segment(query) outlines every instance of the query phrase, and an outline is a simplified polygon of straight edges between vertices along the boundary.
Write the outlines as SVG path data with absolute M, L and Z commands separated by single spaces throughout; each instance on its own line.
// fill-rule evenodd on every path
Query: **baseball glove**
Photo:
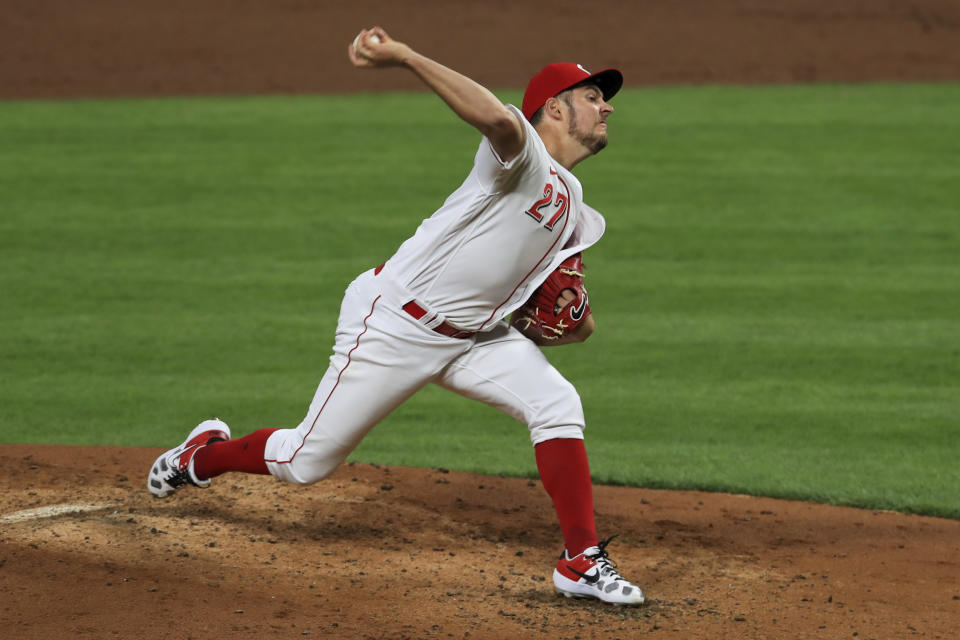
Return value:
M 524 305 L 515 312 L 513 324 L 528 336 L 535 336 L 547 341 L 558 340 L 577 329 L 591 313 L 587 293 L 584 287 L 582 253 L 578 253 L 569 257 L 558 266 L 531 296 Z

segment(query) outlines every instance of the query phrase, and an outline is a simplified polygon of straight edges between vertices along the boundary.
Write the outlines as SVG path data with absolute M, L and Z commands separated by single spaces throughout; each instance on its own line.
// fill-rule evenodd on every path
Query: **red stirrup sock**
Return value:
M 567 552 L 573 557 L 587 548 L 599 544 L 595 524 L 592 483 L 584 441 L 580 439 L 553 439 L 536 444 L 535 451 L 538 470 L 545 489 L 553 501 L 565 542 Z
M 265 475 L 269 474 L 264 458 L 264 453 L 266 441 L 277 428 L 264 428 L 256 431 L 242 438 L 212 443 L 198 449 L 194 457 L 194 471 L 199 479 L 204 480 L 218 476 L 226 472 L 233 471 Z

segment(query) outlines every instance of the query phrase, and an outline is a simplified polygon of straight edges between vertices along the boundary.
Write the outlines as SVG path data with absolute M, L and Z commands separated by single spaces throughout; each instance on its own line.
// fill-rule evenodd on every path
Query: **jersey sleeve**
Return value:
M 489 194 L 499 193 L 509 189 L 513 182 L 512 177 L 520 173 L 538 158 L 537 145 L 543 146 L 539 136 L 533 127 L 516 107 L 512 105 L 507 105 L 508 109 L 515 115 L 524 127 L 525 137 L 524 145 L 519 154 L 508 162 L 504 162 L 497 153 L 489 139 L 483 138 L 475 158 L 475 175 L 483 191 Z

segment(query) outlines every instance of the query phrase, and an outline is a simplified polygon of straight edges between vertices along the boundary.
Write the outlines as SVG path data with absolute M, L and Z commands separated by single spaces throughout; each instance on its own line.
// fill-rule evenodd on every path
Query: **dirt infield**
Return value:
M 0 445 L 0 629 L 9 638 L 603 638 L 954 638 L 960 625 L 960 522 L 739 496 L 598 486 L 596 504 L 601 535 L 620 534 L 610 547 L 625 574 L 644 587 L 649 601 L 640 609 L 616 608 L 554 596 L 549 577 L 561 540 L 548 498 L 538 482 L 444 471 L 350 465 L 309 489 L 282 485 L 267 477 L 223 476 L 208 491 L 188 490 L 162 502 L 151 499 L 144 488 L 146 470 L 159 450 Z M 960 80 L 960 3 L 955 0 L 719 0 L 556 2 L 365 2 L 361 4 L 291 0 L 6 0 L 0 9 L 0 98 L 338 92 L 419 88 L 404 72 L 362 73 L 348 67 L 343 51 L 358 28 L 376 23 L 491 87 L 518 87 L 544 63 L 561 58 L 624 69 L 628 85 L 835 81 Z
M 0 448 L 3 471 L 0 511 L 0 622 L 18 638 L 461 638 L 633 638 L 642 636 L 688 638 L 953 638 L 960 618 L 960 522 L 729 495 L 597 487 L 598 523 L 602 531 L 621 534 L 610 546 L 624 572 L 642 583 L 650 599 L 641 609 L 618 608 L 554 596 L 549 574 L 561 548 L 550 501 L 538 482 L 433 470 L 346 465 L 330 479 L 305 490 L 266 478 L 237 475 L 219 478 L 210 489 L 185 491 L 168 500 L 154 500 L 145 491 L 145 473 L 158 451 L 6 445 Z

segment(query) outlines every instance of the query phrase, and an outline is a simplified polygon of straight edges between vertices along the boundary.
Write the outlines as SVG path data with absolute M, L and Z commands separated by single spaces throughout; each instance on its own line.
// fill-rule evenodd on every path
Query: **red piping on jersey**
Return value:
M 564 217 L 564 223 L 553 244 L 549 247 L 547 251 L 534 266 L 516 286 L 506 299 L 499 304 L 492 312 L 488 318 L 481 324 L 479 331 L 482 331 L 484 326 L 494 317 L 499 309 L 510 300 L 519 288 L 551 252 L 562 236 L 566 226 L 570 218 L 569 212 Z M 570 190 L 566 183 L 553 168 L 549 169 L 551 175 L 556 175 L 558 179 L 566 190 L 569 198 Z
M 342 375 L 350 365 L 352 354 L 359 346 L 360 340 L 367 330 L 367 321 L 373 314 L 375 307 L 381 297 L 379 294 L 374 300 L 371 306 L 370 312 L 365 316 L 363 321 L 364 329 L 358 336 L 355 344 L 348 353 L 348 357 L 346 365 L 338 373 L 337 380 L 320 409 L 310 428 L 300 444 L 290 457 L 290 459 L 285 461 L 273 460 L 264 460 L 267 462 L 272 462 L 278 464 L 290 464 L 305 444 L 306 440 L 312 432 L 324 409 L 339 384 Z

